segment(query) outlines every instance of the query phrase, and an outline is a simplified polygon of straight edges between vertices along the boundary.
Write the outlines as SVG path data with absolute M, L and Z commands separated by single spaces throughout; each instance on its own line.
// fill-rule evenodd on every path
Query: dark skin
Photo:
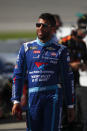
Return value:
M 36 27 L 36 29 L 37 35 L 40 41 L 44 43 L 50 40 L 53 34 L 54 28 L 55 27 L 52 27 L 49 21 L 41 19 L 38 19 L 38 23 L 42 23 L 45 24 L 45 23 L 49 26 L 45 28 L 44 28 L 42 24 L 40 27 Z M 16 115 L 19 119 L 22 118 L 22 111 L 21 104 L 19 103 L 17 103 L 13 105 L 12 111 L 12 115 Z M 74 108 L 68 108 L 67 110 L 68 114 L 67 112 L 68 116 L 68 121 L 71 122 L 74 120 Z
M 52 36 L 54 28 L 55 27 L 52 27 L 49 21 L 41 19 L 38 19 L 38 23 L 48 24 L 47 25 L 49 26 L 45 28 L 45 26 L 44 28 L 42 24 L 40 27 L 36 27 L 36 31 L 37 35 L 41 42 L 45 43 L 46 42 L 50 40 Z

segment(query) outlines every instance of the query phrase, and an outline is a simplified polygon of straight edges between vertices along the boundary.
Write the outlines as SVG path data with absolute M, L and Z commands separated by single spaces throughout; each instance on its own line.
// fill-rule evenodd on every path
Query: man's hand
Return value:
M 12 115 L 16 116 L 18 120 L 21 120 L 22 118 L 22 109 L 20 103 L 17 103 L 13 105 L 12 110 Z
M 68 122 L 70 122 L 70 123 L 74 121 L 75 117 L 75 109 L 73 108 L 68 108 L 67 110 L 68 118 Z
M 74 61 L 76 62 L 71 62 L 70 65 L 74 70 L 78 70 L 80 65 L 80 61 Z

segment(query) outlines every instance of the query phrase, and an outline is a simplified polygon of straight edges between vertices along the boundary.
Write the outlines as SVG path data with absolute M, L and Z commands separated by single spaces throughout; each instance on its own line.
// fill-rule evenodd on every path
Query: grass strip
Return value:
M 0 32 L 0 40 L 13 39 L 18 39 L 25 38 L 29 38 L 33 39 L 36 38 L 36 32 L 34 31 L 28 31 L 30 32 L 24 31 L 21 31 L 17 32 Z

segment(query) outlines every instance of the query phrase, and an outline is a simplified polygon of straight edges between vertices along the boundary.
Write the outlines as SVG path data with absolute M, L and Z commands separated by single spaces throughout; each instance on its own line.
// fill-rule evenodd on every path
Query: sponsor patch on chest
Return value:
M 36 54 L 40 54 L 40 50 L 34 50 L 33 53 Z

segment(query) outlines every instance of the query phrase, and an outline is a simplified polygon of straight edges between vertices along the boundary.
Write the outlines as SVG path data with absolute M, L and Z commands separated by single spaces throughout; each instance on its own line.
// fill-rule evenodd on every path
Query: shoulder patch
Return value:
M 26 42 L 22 45 L 24 45 L 25 53 L 28 49 L 28 45 L 30 44 L 34 44 L 32 43 L 36 42 L 36 40 L 32 40 L 34 41 Z

